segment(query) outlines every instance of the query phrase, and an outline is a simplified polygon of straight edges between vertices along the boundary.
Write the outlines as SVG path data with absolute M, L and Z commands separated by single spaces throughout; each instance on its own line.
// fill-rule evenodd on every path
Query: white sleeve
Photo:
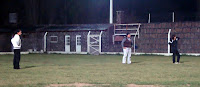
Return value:
M 173 43 L 173 39 L 172 41 L 169 41 L 169 43 Z

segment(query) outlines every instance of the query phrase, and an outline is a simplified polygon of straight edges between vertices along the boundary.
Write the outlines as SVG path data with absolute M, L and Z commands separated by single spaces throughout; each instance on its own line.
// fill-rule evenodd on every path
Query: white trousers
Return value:
M 124 55 L 123 53 L 122 63 L 126 63 L 126 59 L 127 60 L 127 64 L 131 64 L 131 48 L 125 48 L 127 49 L 123 49 L 123 51 Z

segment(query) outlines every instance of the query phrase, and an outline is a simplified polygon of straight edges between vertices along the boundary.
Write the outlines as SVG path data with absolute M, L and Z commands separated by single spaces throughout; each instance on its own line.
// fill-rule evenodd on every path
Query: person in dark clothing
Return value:
M 171 38 L 169 43 L 171 47 L 171 51 L 173 54 L 173 63 L 175 64 L 179 64 L 180 60 L 180 55 L 178 49 L 178 40 L 181 38 L 177 37 L 175 36 L 177 35 L 172 35 L 172 38 Z M 176 59 L 175 57 L 177 56 L 177 62 L 175 61 Z

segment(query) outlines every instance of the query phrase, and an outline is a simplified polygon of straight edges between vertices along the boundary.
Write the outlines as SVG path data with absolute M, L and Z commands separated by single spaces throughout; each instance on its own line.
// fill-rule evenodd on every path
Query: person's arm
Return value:
M 132 37 L 131 40 L 131 47 L 134 47 L 134 43 Z
M 171 38 L 168 44 L 170 44 L 170 46 L 173 42 L 173 40 Z
M 127 38 L 124 38 L 121 43 L 122 49 L 124 47 L 124 43 L 126 39 Z
M 178 37 L 176 37 L 176 40 L 180 40 L 180 38 Z
M 20 47 L 17 43 L 18 40 L 19 42 L 19 37 L 18 36 L 14 36 L 11 40 L 11 44 L 12 43 L 14 47 Z

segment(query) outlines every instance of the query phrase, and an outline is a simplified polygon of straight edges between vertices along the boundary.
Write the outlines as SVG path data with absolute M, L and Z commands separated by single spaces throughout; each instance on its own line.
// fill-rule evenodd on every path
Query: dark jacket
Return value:
M 171 37 L 169 44 L 170 44 L 171 52 L 178 50 L 178 40 L 181 38 L 177 37 L 176 36 L 176 40 L 173 40 Z
M 133 47 L 133 41 L 130 37 L 129 40 L 130 38 L 130 42 L 126 36 L 122 41 L 121 44 L 122 48 L 125 47 L 129 47 L 129 48 Z

